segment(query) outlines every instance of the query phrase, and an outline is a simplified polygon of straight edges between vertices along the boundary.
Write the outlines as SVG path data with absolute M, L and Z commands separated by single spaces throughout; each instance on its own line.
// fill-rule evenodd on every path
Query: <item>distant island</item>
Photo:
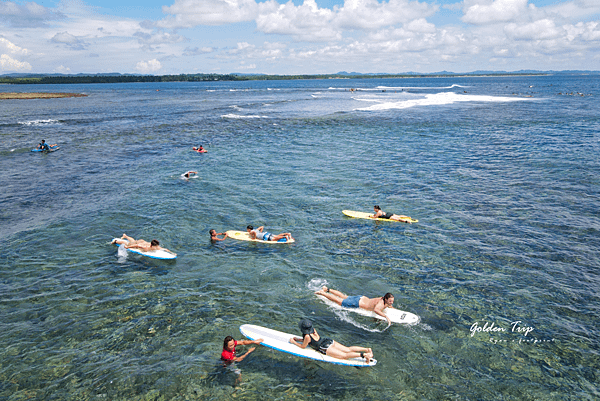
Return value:
M 59 93 L 37 92 L 26 92 L 22 93 L 12 92 L 0 92 L 0 100 L 5 99 L 48 99 L 59 98 L 80 97 L 84 97 L 88 95 L 76 93 Z
M 80 84 L 103 83 L 126 83 L 149 82 L 198 82 L 231 81 L 284 80 L 337 79 L 415 78 L 453 77 L 502 76 L 517 76 L 548 75 L 548 72 L 538 72 L 529 71 L 525 72 L 479 72 L 464 74 L 447 73 L 427 74 L 408 73 L 402 74 L 371 74 L 347 73 L 304 75 L 277 75 L 255 74 L 190 74 L 168 75 L 151 75 L 103 74 L 52 75 L 42 74 L 16 74 L 0 76 L 0 84 Z
M 564 75 L 600 75 L 600 71 L 585 71 L 581 70 L 553 71 L 522 70 L 513 72 L 501 71 L 477 71 L 466 73 L 455 73 L 445 71 L 427 74 L 411 72 L 391 74 L 387 73 L 378 73 L 340 72 L 333 74 L 281 75 L 231 73 L 229 74 L 207 74 L 203 73 L 193 74 L 163 75 L 143 75 L 112 73 L 82 74 L 19 74 L 19 73 L 0 75 L 0 84 L 81 84 L 114 83 L 163 82 L 202 82 L 225 81 L 258 81 L 269 80 L 356 79 L 412 78 L 434 78 L 523 76 Z

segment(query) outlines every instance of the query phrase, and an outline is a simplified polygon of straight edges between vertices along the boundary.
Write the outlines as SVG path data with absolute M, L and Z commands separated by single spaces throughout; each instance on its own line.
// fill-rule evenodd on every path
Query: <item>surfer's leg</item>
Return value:
M 391 221 L 392 220 L 411 223 L 411 219 L 409 216 L 401 215 L 397 215 L 395 214 L 390 217 Z
M 329 288 L 327 292 L 336 296 L 340 298 L 345 299 L 348 297 L 347 295 L 337 290 L 336 290 Z
M 115 244 L 115 243 L 120 245 L 127 244 L 128 244 L 128 241 L 127 241 L 123 239 L 119 239 L 115 238 L 111 243 Z
M 123 236 L 121 238 L 126 240 L 130 242 L 130 243 L 134 243 L 137 241 L 134 238 L 130 237 L 125 234 L 123 234 Z
M 334 295 L 329 292 L 326 292 L 322 290 L 318 290 L 320 291 L 316 291 L 315 294 L 320 295 L 321 295 L 334 302 L 340 305 L 341 306 L 343 299 Z
M 335 358 L 344 359 L 348 359 L 361 357 L 361 353 L 359 352 L 350 351 L 346 352 L 332 345 L 327 349 L 326 354 L 327 355 Z

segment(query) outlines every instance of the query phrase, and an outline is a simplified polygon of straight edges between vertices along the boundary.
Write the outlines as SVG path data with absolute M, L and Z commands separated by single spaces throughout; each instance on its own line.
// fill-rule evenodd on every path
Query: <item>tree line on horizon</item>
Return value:
M 490 76 L 513 75 L 545 75 L 545 73 L 503 73 L 467 74 L 365 74 L 356 75 L 346 74 L 324 74 L 302 75 L 264 75 L 258 74 L 254 75 L 234 74 L 190 74 L 168 75 L 43 75 L 21 76 L 8 76 L 0 77 L 0 84 L 80 84 L 103 83 L 133 83 L 164 82 L 199 82 L 224 81 L 281 80 L 320 79 L 399 78 L 453 77 L 462 76 Z

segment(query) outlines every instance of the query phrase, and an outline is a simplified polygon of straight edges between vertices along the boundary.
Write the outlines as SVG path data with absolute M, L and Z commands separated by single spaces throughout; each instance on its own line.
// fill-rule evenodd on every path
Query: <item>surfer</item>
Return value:
M 162 247 L 159 245 L 159 241 L 155 239 L 153 239 L 148 246 L 146 241 L 143 241 L 147 244 L 142 244 L 139 242 L 144 240 L 137 240 L 139 241 L 135 244 L 124 245 L 127 250 L 131 248 L 136 249 L 140 249 L 145 252 L 163 250 L 172 254 L 176 255 L 175 253 L 167 249 Z
M 251 239 L 255 239 L 267 241 L 278 241 L 285 238 L 285 240 L 293 240 L 291 233 L 283 233 L 275 235 L 267 232 L 263 232 L 264 226 L 261 226 L 255 229 L 254 229 L 252 225 L 248 225 L 247 230 Z
M 216 230 L 212 229 L 209 232 L 209 233 L 211 237 L 211 241 L 221 241 L 225 240 L 228 236 L 228 234 L 226 233 L 217 233 Z M 219 238 L 220 235 L 224 236 L 223 238 Z
M 365 296 L 349 296 L 339 291 L 328 288 L 325 286 L 320 290 L 315 292 L 315 294 L 323 296 L 332 301 L 335 302 L 343 307 L 352 308 L 359 308 L 371 311 L 385 318 L 390 326 L 391 325 L 391 321 L 388 316 L 384 313 L 384 308 L 393 308 L 394 296 L 390 293 L 386 293 L 383 297 L 373 298 L 372 299 Z
M 198 174 L 196 171 L 187 171 L 186 173 L 182 174 L 183 177 L 188 178 L 189 178 Z
M 204 146 L 200 145 L 199 147 L 192 147 L 192 149 L 198 152 L 199 152 L 203 153 L 207 151 L 202 147 Z
M 379 218 L 392 220 L 405 222 L 412 223 L 412 219 L 408 216 L 402 215 L 398 215 L 391 213 L 387 213 L 383 212 L 379 206 L 375 204 L 374 208 L 374 212 L 376 212 L 372 215 L 368 217 L 373 218 Z
M 121 239 L 113 239 L 111 243 L 115 244 L 124 245 L 126 249 L 134 248 L 135 249 L 140 249 L 147 252 L 149 251 L 164 250 L 175 255 L 175 253 L 165 248 L 159 247 L 159 240 L 153 239 L 150 243 L 142 239 L 137 240 L 123 233 Z
M 44 150 L 42 151 L 46 151 L 50 150 L 51 147 L 53 147 L 57 146 L 57 144 L 49 145 L 45 143 L 45 140 L 42 140 L 40 144 L 39 142 L 37 149 Z
M 242 356 L 236 357 L 236 351 L 235 347 L 238 345 L 242 345 L 259 344 L 264 341 L 263 339 L 251 340 L 244 340 L 236 341 L 232 336 L 228 336 L 224 338 L 223 346 L 223 350 L 221 356 L 221 360 L 229 362 L 239 362 L 243 360 L 248 354 L 254 351 L 256 347 L 251 348 L 244 354 Z
M 299 324 L 299 327 L 303 337 L 294 337 L 290 338 L 289 342 L 303 349 L 304 349 L 308 346 L 321 353 L 335 358 L 344 359 L 348 359 L 360 357 L 365 359 L 368 364 L 374 356 L 371 348 L 367 348 L 355 346 L 347 347 L 329 338 L 320 337 L 317 331 L 314 329 L 311 321 L 307 319 L 302 319 Z

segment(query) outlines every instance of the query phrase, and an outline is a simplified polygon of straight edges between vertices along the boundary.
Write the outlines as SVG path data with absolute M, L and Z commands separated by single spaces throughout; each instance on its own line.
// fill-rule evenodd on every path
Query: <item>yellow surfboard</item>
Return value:
M 367 219 L 381 221 L 391 221 L 396 222 L 415 223 L 419 221 L 408 216 L 402 216 L 402 220 L 395 220 L 379 218 L 372 219 L 373 213 L 368 213 L 356 211 L 346 210 L 342 210 L 343 214 L 349 217 L 356 218 Z
M 254 239 L 250 238 L 249 232 L 230 230 L 225 232 L 229 237 L 237 240 L 255 242 L 265 243 L 272 244 L 279 244 L 292 243 L 296 241 L 294 239 L 283 241 L 282 240 L 278 241 L 269 241 Z

